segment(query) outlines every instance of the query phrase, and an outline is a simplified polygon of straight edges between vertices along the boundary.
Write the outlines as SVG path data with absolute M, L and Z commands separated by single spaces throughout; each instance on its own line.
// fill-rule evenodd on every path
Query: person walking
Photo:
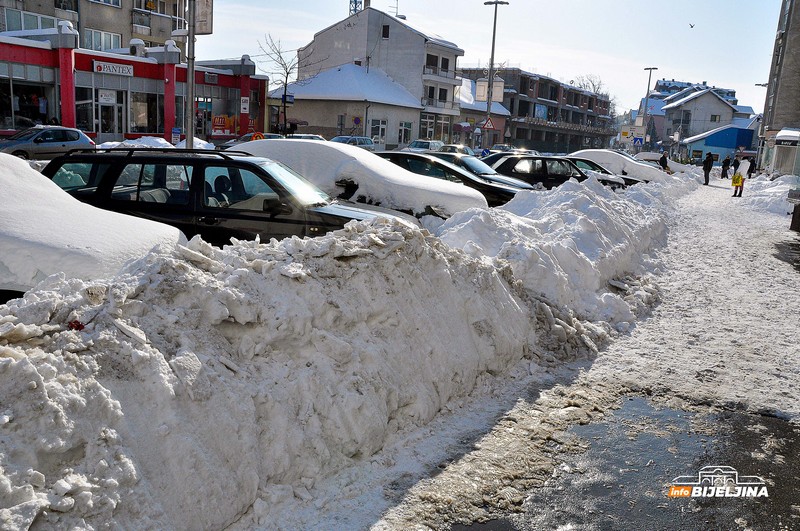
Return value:
M 704 173 L 705 180 L 704 185 L 709 185 L 709 180 L 710 172 L 713 166 L 713 157 L 711 152 L 707 152 L 707 154 L 704 160 L 702 165 Z
M 733 170 L 734 174 L 736 173 L 739 167 L 741 162 L 738 156 L 736 156 L 733 162 Z
M 665 152 L 662 152 L 661 156 L 659 160 L 659 164 L 665 172 L 668 170 L 668 161 L 667 156 Z
M 721 168 L 722 171 L 721 176 L 722 179 L 727 179 L 728 177 L 728 173 L 731 163 L 730 157 L 731 156 L 727 155 L 726 156 L 722 163 Z
M 750 157 L 749 160 L 750 165 L 749 166 L 747 170 L 747 178 L 752 178 L 752 177 L 756 171 L 756 168 L 755 157 Z
M 734 172 L 733 177 L 731 178 L 734 189 L 733 197 L 742 197 L 743 186 L 744 182 L 744 174 L 748 173 L 750 162 L 746 160 L 740 163 L 740 164 Z

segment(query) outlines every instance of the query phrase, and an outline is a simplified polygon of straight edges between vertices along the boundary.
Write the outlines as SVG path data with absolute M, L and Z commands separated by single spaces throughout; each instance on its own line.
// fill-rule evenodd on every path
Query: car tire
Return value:
M 29 159 L 29 157 L 27 153 L 23 151 L 15 151 L 11 153 L 13 154 L 11 155 L 16 156 L 22 159 L 27 160 Z

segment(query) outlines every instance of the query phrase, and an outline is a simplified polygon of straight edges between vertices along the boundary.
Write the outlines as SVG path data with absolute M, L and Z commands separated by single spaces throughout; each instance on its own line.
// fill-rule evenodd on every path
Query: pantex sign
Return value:
M 99 73 L 133 77 L 134 75 L 133 65 L 129 65 L 97 61 L 93 61 L 93 70 L 95 73 Z

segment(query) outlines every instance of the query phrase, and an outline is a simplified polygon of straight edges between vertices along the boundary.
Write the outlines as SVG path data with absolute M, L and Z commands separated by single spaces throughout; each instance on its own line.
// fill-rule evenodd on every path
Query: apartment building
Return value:
M 453 43 L 436 36 L 426 34 L 412 27 L 406 20 L 390 15 L 371 7 L 366 8 L 316 33 L 311 43 L 298 50 L 298 78 L 300 82 L 327 70 L 349 64 L 361 65 L 368 72 L 370 68 L 378 68 L 415 97 L 420 104 L 421 110 L 411 125 L 412 138 L 426 138 L 450 141 L 453 124 L 458 122 L 460 110 L 455 93 L 461 82 L 456 73 L 458 59 L 465 52 Z M 391 123 L 390 116 L 377 115 L 373 112 L 364 127 L 367 134 L 373 129 L 386 128 L 392 137 L 400 128 L 400 123 Z M 389 138 L 388 143 L 396 143 L 397 139 Z
M 610 139 L 615 135 L 610 110 L 611 105 L 609 95 L 599 94 L 541 75 L 514 68 L 501 68 L 495 74 L 504 80 L 503 106 L 511 112 L 503 135 L 505 139 L 516 146 L 534 149 L 545 152 L 569 152 L 587 148 L 600 148 L 608 146 Z M 483 68 L 462 68 L 459 73 L 465 78 L 475 80 L 487 77 Z

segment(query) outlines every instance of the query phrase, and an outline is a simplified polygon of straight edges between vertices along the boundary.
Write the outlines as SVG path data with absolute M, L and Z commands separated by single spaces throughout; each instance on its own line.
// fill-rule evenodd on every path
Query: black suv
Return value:
M 54 159 L 41 172 L 79 200 L 107 210 L 129 214 L 165 223 L 179 228 L 189 238 L 198 234 L 209 243 L 220 245 L 228 244 L 231 238 L 252 239 L 258 236 L 264 241 L 292 236 L 316 236 L 341 228 L 350 220 L 369 220 L 380 216 L 403 221 L 407 225 L 419 226 L 415 219 L 395 211 L 333 199 L 291 169 L 270 159 L 228 151 L 135 148 L 72 152 Z
M 562 157 L 538 156 L 533 155 L 511 154 L 501 159 L 491 167 L 500 174 L 521 180 L 533 185 L 540 185 L 546 189 L 551 189 L 560 185 L 572 178 L 582 182 L 589 177 L 577 167 L 574 162 Z M 613 189 L 626 187 L 624 180 L 612 175 L 606 175 L 598 178 L 601 183 Z

